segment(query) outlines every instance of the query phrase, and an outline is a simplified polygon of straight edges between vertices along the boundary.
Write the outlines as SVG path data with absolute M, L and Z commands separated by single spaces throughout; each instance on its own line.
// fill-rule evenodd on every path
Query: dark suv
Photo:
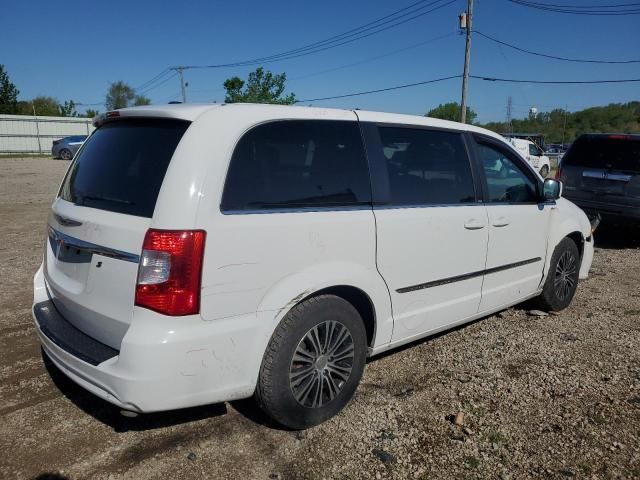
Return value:
M 590 216 L 601 215 L 606 220 L 634 223 L 640 225 L 640 135 L 616 134 L 586 134 L 579 137 L 563 157 L 556 177 L 564 183 L 564 197 L 578 205 Z

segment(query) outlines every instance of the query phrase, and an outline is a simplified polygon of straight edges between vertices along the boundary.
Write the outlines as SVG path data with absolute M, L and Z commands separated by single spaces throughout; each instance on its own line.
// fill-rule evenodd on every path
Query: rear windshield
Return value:
M 580 166 L 592 168 L 624 170 L 640 173 L 640 139 L 632 138 L 588 137 L 581 137 L 576 140 L 566 155 L 562 158 L 562 164 L 566 166 Z
M 67 173 L 59 194 L 60 198 L 72 202 L 77 205 L 143 217 L 152 217 L 160 187 L 173 154 L 181 138 L 188 127 L 190 122 L 170 119 L 124 119 L 107 123 L 95 131 L 86 142 Z

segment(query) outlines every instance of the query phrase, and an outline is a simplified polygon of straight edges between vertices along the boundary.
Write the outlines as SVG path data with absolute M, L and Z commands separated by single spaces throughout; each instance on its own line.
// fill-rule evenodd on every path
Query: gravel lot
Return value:
M 0 478 L 33 478 L 46 473 L 56 473 L 62 478 L 218 478 L 269 479 L 282 478 L 587 478 L 591 479 L 640 478 L 640 231 L 604 230 L 596 240 L 596 254 L 590 279 L 582 283 L 572 306 L 558 315 L 532 316 L 521 306 L 370 361 L 356 397 L 340 416 L 303 434 L 272 427 L 248 401 L 126 419 L 113 407 L 78 388 L 53 367 L 44 364 L 31 320 L 32 276 L 40 261 L 47 210 L 68 162 L 29 158 L 0 160 L 0 349 Z

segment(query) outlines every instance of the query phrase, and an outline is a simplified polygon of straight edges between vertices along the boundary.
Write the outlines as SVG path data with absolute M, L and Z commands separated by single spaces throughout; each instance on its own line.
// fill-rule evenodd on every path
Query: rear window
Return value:
M 311 120 L 292 120 L 267 123 L 250 130 L 238 143 L 232 157 L 225 185 L 221 206 L 223 212 L 235 211 L 353 206 L 371 203 L 371 191 L 367 163 L 358 125 L 354 122 Z
M 562 160 L 563 166 L 579 166 L 591 168 L 610 169 L 629 171 L 640 173 L 640 138 L 615 138 L 603 136 L 604 137 L 581 137 L 577 139 Z
M 173 154 L 190 122 L 170 119 L 123 119 L 108 123 L 97 129 L 86 142 L 67 173 L 59 194 L 60 198 L 72 202 L 77 205 L 143 217 L 152 217 L 160 187 Z

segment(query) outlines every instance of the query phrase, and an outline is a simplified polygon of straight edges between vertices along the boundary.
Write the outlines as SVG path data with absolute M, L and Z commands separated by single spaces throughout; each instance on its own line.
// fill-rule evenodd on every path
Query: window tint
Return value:
M 368 169 L 358 125 L 354 122 L 328 121 L 283 121 L 268 123 L 254 128 L 242 137 L 233 154 L 226 180 L 221 207 L 223 211 L 252 210 L 282 208 L 326 207 L 361 205 L 371 203 L 371 196 Z
M 543 155 L 543 153 L 536 145 L 530 144 L 529 145 L 529 153 L 530 155 L 539 156 Z
M 466 203 L 475 201 L 475 193 L 470 164 L 461 135 L 457 133 L 429 130 L 392 127 L 379 127 L 380 135 L 389 177 L 390 201 L 391 205 L 429 205 Z
M 591 168 L 608 169 L 614 169 L 630 171 L 636 173 L 640 173 L 640 137 L 610 136 L 584 136 L 577 139 L 570 149 L 562 159 L 562 166 L 576 165 Z
M 144 217 L 152 217 L 158 194 L 168 166 L 177 145 L 190 122 L 175 120 L 154 120 L 150 119 L 130 120 L 123 119 L 107 123 L 95 131 L 85 144 L 79 155 L 74 161 L 62 185 L 59 196 L 63 199 L 77 204 L 94 208 Z
M 521 168 L 504 153 L 493 147 L 486 145 L 478 145 L 478 152 L 484 169 L 487 182 L 490 202 L 528 203 L 537 201 L 536 188 L 535 182 L 527 176 Z

